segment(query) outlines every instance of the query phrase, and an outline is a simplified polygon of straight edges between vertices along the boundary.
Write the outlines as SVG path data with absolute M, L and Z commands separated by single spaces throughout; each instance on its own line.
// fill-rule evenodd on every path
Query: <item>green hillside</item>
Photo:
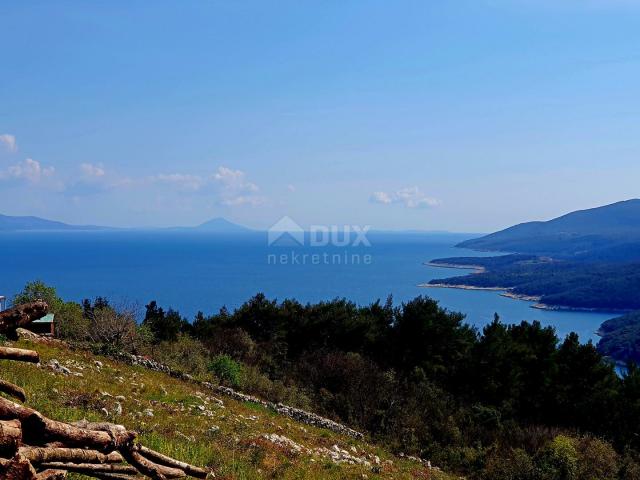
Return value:
M 396 456 L 380 446 L 298 422 L 251 403 L 237 401 L 197 385 L 137 366 L 132 366 L 80 350 L 72 350 L 62 344 L 35 343 L 23 340 L 9 345 L 38 350 L 41 357 L 41 366 L 0 360 L 1 377 L 22 387 L 27 393 L 27 404 L 51 418 L 68 421 L 87 420 L 121 423 L 140 433 L 140 440 L 149 447 L 192 464 L 210 467 L 217 478 L 230 479 L 405 479 L 420 478 L 443 479 L 453 478 L 411 459 Z M 49 366 L 55 361 L 71 373 Z M 69 478 L 86 478 L 78 475 Z

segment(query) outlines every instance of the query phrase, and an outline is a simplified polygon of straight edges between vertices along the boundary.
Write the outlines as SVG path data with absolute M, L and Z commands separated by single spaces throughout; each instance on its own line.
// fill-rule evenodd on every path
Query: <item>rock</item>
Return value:
M 57 359 L 52 359 L 47 363 L 47 367 L 54 371 L 54 372 L 59 373 L 66 375 L 68 375 L 72 373 L 70 369 L 61 365 Z

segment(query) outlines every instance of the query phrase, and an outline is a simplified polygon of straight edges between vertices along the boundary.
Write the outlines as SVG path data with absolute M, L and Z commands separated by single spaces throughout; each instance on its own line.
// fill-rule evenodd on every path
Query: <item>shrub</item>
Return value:
M 130 309 L 123 309 L 119 311 L 111 307 L 97 308 L 93 313 L 92 318 L 89 319 L 88 338 L 92 343 L 99 345 L 101 349 L 104 353 L 125 351 L 129 351 L 136 337 L 137 327 L 135 320 L 135 313 Z
M 227 355 L 218 355 L 212 359 L 209 365 L 209 371 L 215 375 L 221 382 L 228 384 L 234 387 L 238 387 L 241 382 L 242 372 L 242 368 L 240 364 Z
M 198 341 L 185 334 L 179 334 L 175 340 L 162 342 L 152 347 L 152 357 L 156 360 L 168 366 L 173 370 L 184 372 L 197 376 L 201 376 L 207 373 L 207 369 L 208 353 L 202 344 Z
M 313 408 L 310 398 L 304 393 L 302 389 L 295 384 L 286 384 L 279 380 L 273 381 L 256 367 L 243 365 L 240 386 L 243 392 L 254 394 L 260 397 L 276 403 L 281 402 L 298 408 L 309 409 Z
M 535 469 L 533 461 L 529 455 L 523 449 L 509 449 L 495 448 L 489 456 L 482 474 L 482 480 L 535 480 Z
M 620 474 L 619 476 L 621 480 L 640 480 L 640 463 L 635 455 L 631 451 L 627 451 L 624 455 L 621 464 Z
M 612 446 L 608 443 L 600 439 L 587 436 L 582 438 L 578 443 L 579 460 L 578 477 L 581 480 L 615 480 L 618 472 L 618 456 Z
M 538 478 L 542 480 L 572 480 L 578 478 L 578 452 L 576 446 L 576 440 L 570 437 L 563 435 L 558 435 L 544 448 L 538 460 Z
M 90 325 L 90 321 L 83 316 L 82 306 L 74 302 L 64 302 L 59 306 L 55 315 L 55 331 L 57 336 L 64 339 L 78 341 L 82 341 L 87 339 Z

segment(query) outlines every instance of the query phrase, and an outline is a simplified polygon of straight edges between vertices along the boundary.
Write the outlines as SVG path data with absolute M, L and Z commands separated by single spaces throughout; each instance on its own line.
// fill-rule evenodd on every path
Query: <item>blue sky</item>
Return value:
M 255 227 L 267 227 L 286 214 L 302 224 L 367 224 L 374 228 L 488 231 L 526 220 L 549 218 L 565 212 L 640 196 L 640 0 L 315 1 L 185 1 L 121 2 L 7 1 L 0 8 L 0 42 L 4 46 L 0 66 L 0 214 L 37 215 L 69 222 L 133 226 L 193 225 L 219 215 Z

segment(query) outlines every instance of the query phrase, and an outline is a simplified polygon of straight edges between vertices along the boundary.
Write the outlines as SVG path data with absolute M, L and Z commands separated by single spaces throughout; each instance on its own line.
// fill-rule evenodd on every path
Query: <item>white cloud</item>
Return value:
M 150 178 L 151 181 L 155 183 L 162 183 L 175 185 L 182 189 L 187 190 L 195 191 L 199 190 L 206 185 L 206 179 L 198 175 L 174 173 L 172 174 L 159 174 Z
M 220 204 L 227 206 L 242 206 L 246 205 L 251 206 L 259 206 L 264 204 L 266 200 L 262 197 L 256 196 L 244 196 L 240 195 L 234 197 L 224 198 L 220 200 Z
M 96 165 L 89 163 L 83 163 L 79 166 L 84 176 L 91 178 L 97 178 L 104 177 L 106 173 L 104 167 L 100 164 Z
M 154 175 L 146 179 L 152 183 L 160 183 L 174 186 L 183 191 L 190 192 L 213 192 L 217 197 L 218 203 L 225 206 L 257 206 L 265 203 L 265 198 L 256 194 L 260 188 L 254 183 L 247 180 L 246 175 L 243 171 L 221 166 L 213 174 L 203 175 L 179 173 L 161 174 Z
M 440 200 L 428 196 L 421 191 L 418 187 L 414 186 L 401 189 L 395 192 L 391 193 L 380 191 L 375 192 L 371 195 L 370 200 L 372 203 L 385 204 L 401 204 L 408 208 L 428 208 L 437 206 L 441 204 Z
M 3 144 L 8 151 L 12 152 L 16 152 L 17 150 L 17 145 L 16 138 L 14 135 L 6 133 L 7 134 L 0 134 L 0 144 Z
M 289 192 L 294 192 L 296 191 L 296 187 L 294 185 L 290 184 L 286 186 L 288 187 L 287 188 Z
M 213 176 L 213 178 L 218 187 L 219 203 L 226 206 L 241 206 L 245 205 L 254 206 L 259 206 L 265 202 L 265 198 L 255 194 L 259 191 L 258 186 L 254 183 L 247 181 L 245 173 L 240 170 L 234 170 L 227 167 L 221 166 Z
M 23 161 L 15 165 L 11 166 L 4 172 L 0 174 L 0 178 L 5 178 L 22 179 L 30 183 L 38 183 L 45 178 L 50 177 L 54 174 L 55 170 L 53 167 L 43 167 L 38 161 L 28 158 Z
M 388 204 L 392 203 L 392 200 L 389 194 L 385 192 L 379 191 L 377 191 L 372 194 L 370 199 L 372 203 Z
M 225 188 L 239 192 L 258 192 L 258 187 L 254 183 L 246 181 L 244 172 L 240 170 L 235 170 L 222 166 L 218 168 L 218 169 L 213 178 Z

